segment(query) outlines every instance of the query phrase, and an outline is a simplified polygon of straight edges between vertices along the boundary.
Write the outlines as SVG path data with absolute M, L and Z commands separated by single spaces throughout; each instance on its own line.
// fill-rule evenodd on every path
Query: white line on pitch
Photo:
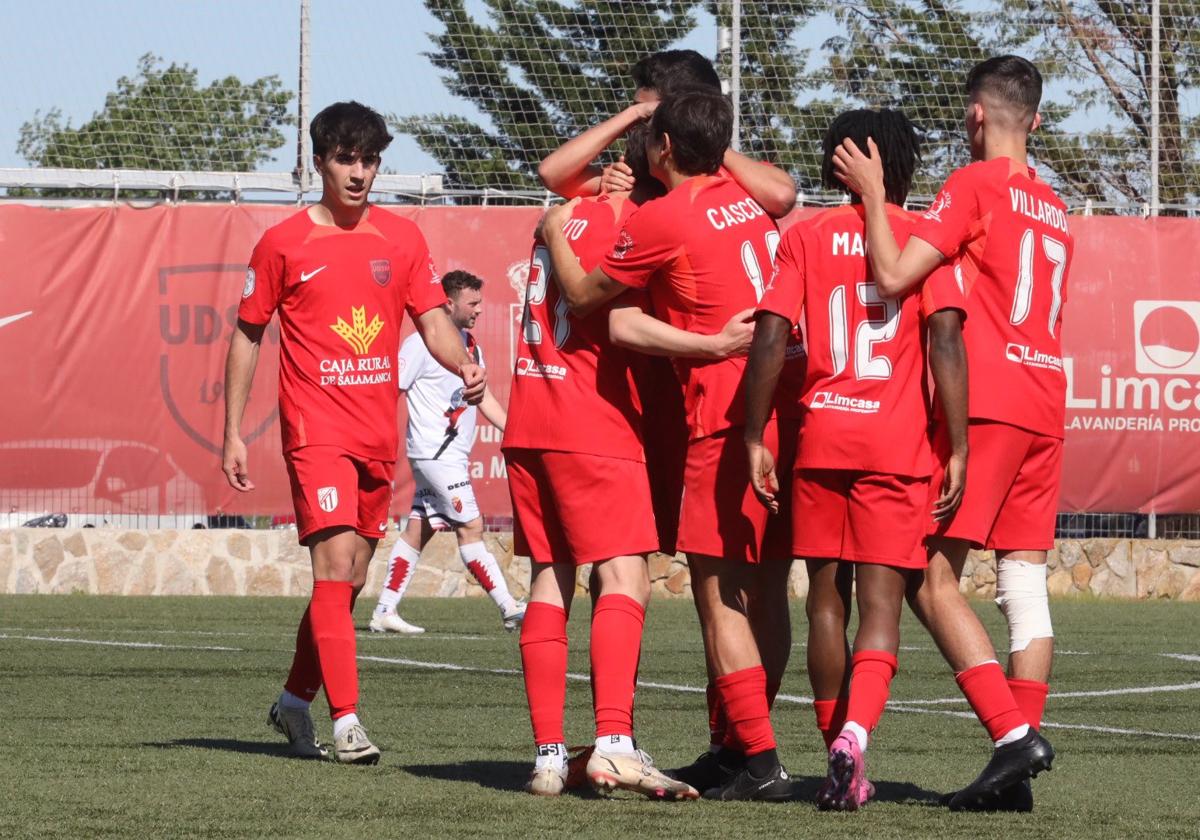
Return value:
M 1194 741 L 1200 741 L 1200 735 L 1195 734 L 1148 731 L 1088 724 L 1073 724 L 1042 721 L 1042 729 L 1065 729 L 1108 734 L 1114 734 Z M 930 714 L 970 719 L 976 718 L 973 713 L 905 706 L 903 703 L 889 704 L 889 710 L 901 713 Z
M 1054 692 L 1049 695 L 1049 699 L 1072 698 L 1101 697 L 1200 690 L 1200 681 L 1190 683 L 1133 687 L 1114 689 L 1061 692 Z M 897 702 L 907 705 L 920 706 L 948 705 L 966 703 L 966 698 L 958 697 L 927 700 L 906 700 Z
M 1173 659 L 1190 662 L 1200 662 L 1200 655 L 1190 654 L 1168 653 L 1161 654 L 1161 656 Z
M 44 642 L 76 644 L 141 649 L 155 649 L 230 652 L 245 652 L 242 648 L 222 646 L 197 646 L 173 645 L 149 642 L 130 642 L 84 639 L 60 637 L 0 634 L 0 639 L 7 639 Z

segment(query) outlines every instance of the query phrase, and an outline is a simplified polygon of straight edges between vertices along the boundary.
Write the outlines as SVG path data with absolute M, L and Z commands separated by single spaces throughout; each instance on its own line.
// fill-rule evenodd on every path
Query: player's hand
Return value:
M 482 401 L 486 387 L 486 370 L 478 364 L 471 362 L 460 365 L 460 372 L 464 385 L 463 397 L 470 405 L 476 405 Z
M 626 110 L 633 118 L 634 122 L 650 119 L 659 104 L 660 100 L 655 100 L 632 104 Z
M 545 242 L 547 232 L 560 232 L 582 199 L 577 197 L 566 202 L 553 205 L 544 213 L 535 230 L 535 236 Z
M 601 176 L 600 189 L 602 193 L 631 191 L 634 187 L 635 181 L 632 169 L 625 162 L 623 154 L 617 162 L 604 168 Z
M 879 151 L 873 139 L 868 137 L 867 142 L 869 155 L 860 150 L 851 138 L 847 138 L 834 150 L 833 161 L 835 176 L 851 190 L 864 198 L 881 193 L 884 185 L 881 158 Z
M 943 521 L 952 517 L 960 505 L 963 497 L 965 486 L 967 467 L 967 452 L 953 453 L 948 460 L 941 489 L 941 495 L 936 501 L 933 508 L 933 518 L 938 521 Z
M 779 486 L 775 470 L 775 460 L 773 454 L 760 442 L 752 442 L 746 441 L 751 485 L 758 500 L 772 513 L 779 513 L 779 503 L 777 497 Z
M 714 356 L 721 359 L 747 355 L 752 342 L 755 328 L 754 309 L 748 308 L 737 313 L 729 319 L 720 333 L 715 336 Z
M 255 486 L 248 476 L 248 461 L 246 444 L 238 437 L 231 437 L 227 436 L 224 441 L 222 461 L 222 469 L 230 485 L 235 489 L 242 492 L 253 490 Z

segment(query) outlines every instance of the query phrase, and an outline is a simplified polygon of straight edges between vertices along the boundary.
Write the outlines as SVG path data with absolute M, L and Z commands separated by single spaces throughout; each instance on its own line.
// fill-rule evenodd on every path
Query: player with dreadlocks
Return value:
M 876 292 L 864 250 L 865 220 L 861 198 L 851 193 L 851 202 L 791 227 L 780 242 L 773 276 L 757 308 L 757 324 L 746 374 L 746 442 L 753 486 L 761 502 L 774 512 L 781 509 L 774 455 L 762 442 L 792 329 L 804 328 L 809 362 L 801 394 L 802 422 L 791 493 L 794 555 L 806 559 L 810 579 L 808 665 L 817 720 L 829 750 L 828 778 L 817 796 L 821 808 L 855 811 L 873 795 L 862 760 L 869 735 L 881 717 L 897 667 L 900 613 L 907 587 L 920 577 L 927 561 L 923 540 L 931 520 L 950 516 L 961 501 L 966 471 L 967 374 L 962 332 L 962 296 L 950 267 L 936 272 L 903 298 L 884 299 Z M 823 179 L 829 188 L 841 187 L 833 172 L 833 151 L 847 138 L 877 140 L 892 228 L 902 237 L 915 221 L 902 209 L 921 150 L 915 128 L 899 110 L 853 110 L 836 117 L 824 139 Z M 930 502 L 931 456 L 927 368 L 932 374 L 953 450 L 936 501 Z M 854 580 L 860 619 L 852 656 L 845 637 Z

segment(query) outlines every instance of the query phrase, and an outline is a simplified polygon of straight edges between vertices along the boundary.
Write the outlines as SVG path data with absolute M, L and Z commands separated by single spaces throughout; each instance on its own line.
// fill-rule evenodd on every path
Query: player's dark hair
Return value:
M 1042 94 L 1042 76 L 1035 66 L 1025 58 L 1013 55 L 1005 55 L 991 58 L 976 64 L 967 75 L 966 92 L 972 100 L 981 92 L 985 92 L 1021 110 L 1030 118 L 1037 112 Z
M 485 283 L 482 279 L 466 271 L 460 270 L 454 270 L 443 275 L 441 282 L 444 291 L 447 297 L 452 297 L 460 291 L 468 289 L 474 291 L 480 291 Z
M 339 149 L 346 151 L 356 151 L 363 155 L 381 154 L 393 139 L 382 116 L 372 109 L 355 101 L 336 102 L 325 108 L 314 117 L 310 126 L 310 134 L 314 154 L 322 159 Z
M 656 90 L 663 99 L 673 91 L 690 87 L 708 88 L 718 92 L 722 89 L 720 79 L 711 61 L 694 50 L 686 49 L 677 49 L 658 52 L 640 59 L 631 69 L 631 75 L 637 87 Z
M 672 155 L 678 170 L 687 175 L 714 174 L 719 169 L 732 137 L 733 111 L 729 100 L 723 95 L 708 89 L 692 88 L 679 91 L 663 99 L 653 113 L 650 124 L 652 142 L 661 142 L 663 135 L 669 135 L 672 143 Z
M 848 138 L 865 154 L 869 154 L 868 138 L 873 138 L 879 151 L 883 170 L 886 199 L 893 204 L 902 205 L 911 187 L 915 170 L 920 158 L 920 139 L 915 128 L 902 111 L 887 109 L 877 110 L 857 109 L 844 112 L 835 118 L 826 132 L 823 141 L 822 182 L 827 188 L 845 191 L 847 187 L 835 177 L 833 162 L 834 151 Z
M 651 137 L 649 122 L 643 121 L 637 123 L 628 130 L 625 137 L 625 161 L 632 171 L 635 181 L 635 187 L 647 200 L 666 194 L 666 187 L 651 174 L 647 148 Z

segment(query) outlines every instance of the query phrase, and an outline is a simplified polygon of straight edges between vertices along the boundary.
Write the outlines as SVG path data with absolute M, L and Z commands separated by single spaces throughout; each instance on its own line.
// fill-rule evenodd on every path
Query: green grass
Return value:
M 555 834 L 571 837 L 1035 837 L 1056 840 L 1101 837 L 1197 837 L 1200 816 L 1200 690 L 1050 699 L 1051 723 L 1193 735 L 1193 740 L 1048 727 L 1058 753 L 1054 771 L 1036 780 L 1034 815 L 953 815 L 930 801 L 973 777 L 988 756 L 987 741 L 974 719 L 891 710 L 878 729 L 868 758 L 881 798 L 859 814 L 823 814 L 806 802 L 784 805 L 654 802 L 575 795 L 544 801 L 519 792 L 531 758 L 529 725 L 519 675 L 431 669 L 392 662 L 362 661 L 362 717 L 385 754 L 377 768 L 358 768 L 291 760 L 278 736 L 265 727 L 265 713 L 285 674 L 302 601 L 293 599 L 109 598 L 78 596 L 0 596 L 0 837 L 540 837 Z M 1200 663 L 1163 657 L 1163 653 L 1200 654 L 1200 605 L 1164 603 L 1055 603 L 1059 649 L 1079 653 L 1058 657 L 1054 691 L 1071 692 L 1200 682 Z M 410 600 L 404 616 L 430 629 L 424 638 L 359 637 L 360 655 L 492 669 L 519 669 L 517 638 L 503 633 L 491 604 L 473 600 Z M 704 695 L 643 687 L 637 698 L 638 737 L 664 767 L 688 761 L 705 745 Z M 703 686 L 703 663 L 692 606 L 676 600 L 651 605 L 640 675 L 644 681 Z M 892 692 L 896 701 L 957 697 L 954 681 L 929 640 L 910 620 L 905 626 L 901 668 Z M 774 718 L 785 764 L 812 789 L 824 767 L 809 705 L 781 700 Z M 591 740 L 588 684 L 568 684 L 567 738 L 576 744 Z M 587 672 L 585 603 L 571 624 L 571 671 Z M 103 646 L 21 638 L 33 636 L 235 649 L 227 651 Z M 806 695 L 803 649 L 797 645 L 784 693 Z M 997 639 L 1001 621 L 993 606 L 977 605 Z M 794 639 L 804 640 L 803 605 L 794 604 Z M 330 738 L 329 719 L 317 715 L 319 734 Z M 364 627 L 371 604 L 362 603 L 357 618 Z M 964 712 L 963 704 L 924 707 Z

